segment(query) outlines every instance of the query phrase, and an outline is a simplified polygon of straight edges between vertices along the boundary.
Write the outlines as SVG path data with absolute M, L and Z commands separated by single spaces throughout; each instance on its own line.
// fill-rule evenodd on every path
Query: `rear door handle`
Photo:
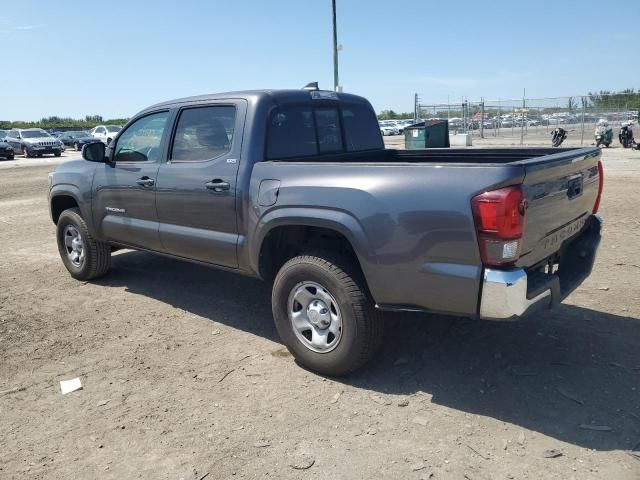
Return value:
M 150 187 L 154 185 L 154 180 L 148 177 L 145 176 L 135 181 L 137 184 L 144 187 Z
M 230 184 L 220 179 L 215 179 L 211 181 L 206 183 L 205 186 L 207 189 L 212 190 L 216 192 L 220 192 L 229 190 L 230 188 Z

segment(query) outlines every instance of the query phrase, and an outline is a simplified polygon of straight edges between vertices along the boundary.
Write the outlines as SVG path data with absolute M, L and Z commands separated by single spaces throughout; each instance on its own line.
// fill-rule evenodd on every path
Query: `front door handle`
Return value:
M 212 190 L 216 192 L 220 192 L 229 190 L 230 188 L 230 184 L 220 179 L 215 179 L 211 181 L 206 183 L 205 186 L 207 189 Z
M 150 187 L 154 185 L 154 180 L 146 176 L 145 176 L 135 181 L 137 184 L 144 187 Z

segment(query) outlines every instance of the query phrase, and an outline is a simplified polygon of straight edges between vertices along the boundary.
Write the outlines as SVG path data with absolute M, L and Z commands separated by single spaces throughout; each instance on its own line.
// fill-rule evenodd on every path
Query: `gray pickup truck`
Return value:
M 49 177 L 49 205 L 62 261 L 73 277 L 85 281 L 107 273 L 112 250 L 122 248 L 146 250 L 272 281 L 272 310 L 281 339 L 301 365 L 323 374 L 344 375 L 365 364 L 383 340 L 383 311 L 435 312 L 486 320 L 512 320 L 562 300 L 590 274 L 600 239 L 601 221 L 597 215 L 604 180 L 599 148 L 555 149 L 455 149 L 402 151 L 385 149 L 373 108 L 364 98 L 349 94 L 309 89 L 252 91 L 200 96 L 170 101 L 149 107 L 132 118 L 108 147 L 100 142 L 83 147 L 83 160 L 62 163 Z

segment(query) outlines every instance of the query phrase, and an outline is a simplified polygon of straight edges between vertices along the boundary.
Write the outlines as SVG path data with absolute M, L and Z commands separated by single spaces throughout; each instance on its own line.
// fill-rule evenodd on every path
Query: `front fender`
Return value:
M 91 207 L 90 198 L 85 198 L 80 190 L 76 185 L 70 184 L 57 184 L 52 187 L 49 193 L 49 211 L 51 219 L 55 223 L 52 206 L 55 198 L 64 196 L 73 198 L 80 210 L 82 216 L 90 231 L 93 231 L 93 220 L 91 212 Z

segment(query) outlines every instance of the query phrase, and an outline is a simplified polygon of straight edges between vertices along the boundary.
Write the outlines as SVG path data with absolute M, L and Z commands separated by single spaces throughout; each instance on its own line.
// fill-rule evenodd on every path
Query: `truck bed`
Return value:
M 595 148 L 589 147 L 587 148 L 507 148 L 473 149 L 463 148 L 404 150 L 389 149 L 338 154 L 331 154 L 308 157 L 290 158 L 280 161 L 291 162 L 301 162 L 358 163 L 443 163 L 452 164 L 503 164 L 527 162 L 532 163 L 541 157 L 546 157 L 542 163 L 552 162 L 565 157 L 573 157 L 593 152 Z
M 520 184 L 527 202 L 521 256 L 514 267 L 537 269 L 545 262 L 554 263 L 563 245 L 584 231 L 586 221 L 592 213 L 599 189 L 599 148 L 560 148 L 385 150 L 266 161 L 255 164 L 253 177 L 260 179 L 278 179 L 280 186 L 275 209 L 290 206 L 348 213 L 363 229 L 362 235 L 373 248 L 368 257 L 360 259 L 375 297 L 379 303 L 399 303 L 422 306 L 437 311 L 445 311 L 455 304 L 458 313 L 469 314 L 477 309 L 478 287 L 482 267 L 471 210 L 472 198 L 482 192 Z M 408 281 L 390 283 L 387 279 L 401 276 Z

